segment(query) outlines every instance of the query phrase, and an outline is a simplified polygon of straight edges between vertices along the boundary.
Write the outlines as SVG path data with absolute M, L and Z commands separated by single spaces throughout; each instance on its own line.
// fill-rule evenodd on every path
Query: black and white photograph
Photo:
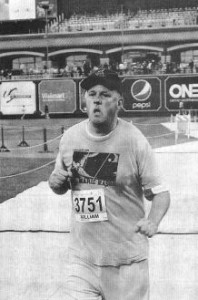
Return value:
M 198 226 L 197 222 L 198 208 L 198 8 L 197 0 L 0 0 L 0 267 L 0 300 L 198 300 Z

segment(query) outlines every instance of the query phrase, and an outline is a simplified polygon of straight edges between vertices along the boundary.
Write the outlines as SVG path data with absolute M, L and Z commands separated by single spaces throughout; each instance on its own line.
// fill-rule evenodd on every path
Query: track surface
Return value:
M 4 202 L 0 206 L 0 300 L 45 300 L 49 299 L 56 300 L 67 300 L 64 279 L 67 273 L 67 252 L 70 209 L 69 194 L 61 196 L 56 196 L 49 189 L 45 179 L 41 183 L 25 190 L 21 193 Z M 171 206 L 159 229 L 160 233 L 150 240 L 150 273 L 151 295 L 150 300 L 196 300 L 198 292 L 197 278 L 198 274 L 198 227 L 197 223 L 198 207 L 197 197 L 198 193 L 197 183 L 198 179 L 197 163 L 198 155 L 198 143 L 195 136 L 188 141 L 186 137 L 181 136 L 179 145 L 174 145 L 174 136 L 170 135 L 156 140 L 155 136 L 172 132 L 170 128 L 163 125 L 155 126 L 156 125 L 145 126 L 149 119 L 139 119 L 138 122 L 146 129 L 142 129 L 146 136 L 152 135 L 153 139 L 151 143 L 156 152 L 157 159 L 165 180 L 171 191 Z M 15 130 L 18 125 L 13 120 L 3 125 L 16 137 Z M 149 120 L 150 124 L 161 123 L 167 123 L 168 119 L 154 119 Z M 14 153 L 0 153 L 0 158 L 10 160 Z M 41 120 L 51 122 L 49 126 L 56 125 L 59 129 L 63 120 L 56 121 Z M 7 140 L 9 147 L 17 143 L 15 138 Z M 45 154 L 45 160 L 48 155 L 50 160 L 55 156 L 55 152 Z M 33 134 L 31 143 L 40 141 Z M 38 159 L 42 154 L 35 152 L 33 157 Z M 28 124 L 32 130 L 34 125 L 32 120 Z M 149 203 L 147 202 L 145 211 L 149 211 Z M 66 120 L 72 123 L 76 120 Z M 20 159 L 17 154 L 14 159 Z M 13 129 L 14 123 L 16 128 Z

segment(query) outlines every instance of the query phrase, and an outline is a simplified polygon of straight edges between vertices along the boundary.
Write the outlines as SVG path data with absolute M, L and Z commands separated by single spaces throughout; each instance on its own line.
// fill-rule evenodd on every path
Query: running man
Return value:
M 66 283 L 67 295 L 65 300 L 75 299 L 80 300 L 149 300 L 148 251 L 148 239 L 157 233 L 158 227 L 169 206 L 170 200 L 169 193 L 161 181 L 152 150 L 147 140 L 134 125 L 118 117 L 119 110 L 122 106 L 122 85 L 117 74 L 108 70 L 100 70 L 82 81 L 81 86 L 85 91 L 85 98 L 88 118 L 68 129 L 64 134 L 60 143 L 59 153 L 56 160 L 55 168 L 49 179 L 49 185 L 55 193 L 64 194 L 68 189 L 72 189 L 72 200 L 73 206 L 69 248 L 69 257 L 70 269 Z M 152 203 L 150 213 L 146 219 L 143 200 L 145 196 Z

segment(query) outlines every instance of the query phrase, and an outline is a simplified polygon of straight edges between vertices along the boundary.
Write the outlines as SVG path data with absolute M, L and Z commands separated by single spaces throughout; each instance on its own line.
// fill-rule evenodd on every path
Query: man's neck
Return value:
M 97 124 L 90 122 L 88 124 L 88 130 L 89 130 L 91 134 L 96 135 L 103 136 L 107 135 L 115 129 L 117 125 L 118 121 L 118 119 L 116 119 L 110 124 Z

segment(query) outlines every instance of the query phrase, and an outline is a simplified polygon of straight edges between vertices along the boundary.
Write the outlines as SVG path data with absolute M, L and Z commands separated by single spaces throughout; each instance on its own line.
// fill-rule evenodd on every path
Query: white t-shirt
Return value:
M 144 197 L 144 189 L 149 189 L 157 187 L 161 185 L 161 180 L 159 176 L 153 152 L 147 140 L 137 128 L 132 124 L 121 119 L 118 119 L 118 123 L 115 129 L 109 134 L 105 136 L 94 136 L 89 133 L 87 125 L 89 121 L 85 120 L 67 130 L 64 134 L 60 143 L 60 149 L 55 168 L 66 168 L 72 165 L 72 168 L 75 179 L 71 181 L 72 186 L 73 202 L 73 211 L 69 247 L 73 254 L 91 263 L 98 265 L 111 265 L 116 266 L 146 259 L 148 255 L 148 243 L 147 238 L 143 235 L 134 231 L 134 226 L 139 220 L 145 216 L 144 205 L 143 201 Z

